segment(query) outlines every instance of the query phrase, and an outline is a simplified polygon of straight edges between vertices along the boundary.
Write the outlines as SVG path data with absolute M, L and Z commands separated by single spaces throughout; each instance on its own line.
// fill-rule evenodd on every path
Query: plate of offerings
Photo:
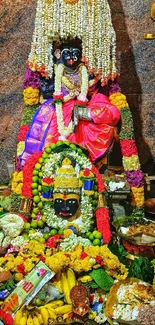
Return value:
M 151 220 L 149 220 L 145 218 L 134 216 L 129 216 L 131 217 L 124 216 L 126 217 L 120 217 L 116 218 L 113 222 L 114 227 L 115 227 L 118 234 L 121 238 L 129 242 L 134 245 L 153 246 L 155 245 L 155 222 Z

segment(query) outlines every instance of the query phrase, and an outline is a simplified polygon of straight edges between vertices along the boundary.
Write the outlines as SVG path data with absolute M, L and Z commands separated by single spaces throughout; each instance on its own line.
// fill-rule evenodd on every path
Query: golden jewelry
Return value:
M 67 4 L 72 5 L 76 4 L 79 0 L 65 0 L 63 1 Z

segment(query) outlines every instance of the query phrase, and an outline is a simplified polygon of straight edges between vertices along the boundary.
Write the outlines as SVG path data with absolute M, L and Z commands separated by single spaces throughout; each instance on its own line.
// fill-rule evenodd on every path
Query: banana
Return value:
M 34 313 L 33 316 L 33 324 L 36 325 L 40 325 L 40 323 L 38 318 Z
M 72 305 L 71 304 L 67 304 L 56 308 L 55 311 L 55 312 L 57 315 L 61 315 L 72 312 Z
M 49 307 L 54 309 L 55 308 L 63 305 L 64 304 L 63 300 L 54 300 L 50 302 L 45 305 L 47 309 Z
M 40 311 L 35 311 L 35 314 L 38 319 L 40 325 L 43 325 L 44 322 L 43 321 L 42 315 L 41 315 Z
M 56 319 L 56 314 L 54 309 L 50 308 L 48 308 L 49 318 Z
M 63 320 L 66 322 L 69 317 L 69 313 L 65 313 L 64 315 L 63 313 Z
M 48 309 L 44 306 L 40 307 L 39 306 L 41 317 L 42 315 L 43 323 L 45 325 L 49 324 L 48 323 L 48 320 L 49 316 Z
M 70 292 L 71 290 L 77 283 L 74 271 L 70 268 L 68 268 L 67 271 L 67 278 L 69 286 Z
M 20 323 L 20 321 L 23 315 L 23 313 L 22 309 L 21 309 L 17 310 L 17 311 L 14 318 L 14 325 L 19 325 Z
M 61 279 L 63 293 L 64 293 L 66 301 L 68 304 L 71 304 L 70 294 L 70 290 L 68 281 L 66 272 L 62 272 Z
M 24 309 L 22 318 L 21 319 L 19 324 L 22 325 L 27 325 L 27 322 L 28 312 Z
M 33 321 L 33 319 L 31 315 L 32 314 L 29 314 L 27 320 L 27 325 L 35 325 Z
M 63 293 L 61 280 L 60 280 L 56 282 L 52 283 L 54 284 L 55 283 L 55 285 L 58 289 L 60 294 L 62 294 Z

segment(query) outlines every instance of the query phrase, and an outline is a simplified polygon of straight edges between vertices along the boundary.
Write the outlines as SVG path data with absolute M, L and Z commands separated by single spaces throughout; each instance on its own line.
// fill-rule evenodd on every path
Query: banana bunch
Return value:
M 72 305 L 70 304 L 64 305 L 63 301 L 59 300 L 55 301 L 52 301 L 49 303 L 43 306 L 38 307 L 37 309 L 37 313 L 40 313 L 41 316 L 43 321 L 43 325 L 44 325 L 48 324 L 48 320 L 52 318 L 54 321 L 55 319 L 56 321 L 57 317 L 62 316 L 66 314 L 68 315 L 68 313 L 72 312 Z
M 74 271 L 72 269 L 68 268 L 67 271 L 61 272 L 61 284 L 62 292 L 64 293 L 65 299 L 67 303 L 67 304 L 71 304 L 70 292 L 72 288 L 77 284 L 76 279 Z
M 30 312 L 31 311 L 29 311 L 24 307 L 20 309 L 16 312 L 14 320 L 14 325 L 38 325 L 43 324 L 43 322 L 39 322 L 39 320 L 37 316 L 36 317 L 35 312 L 34 310 Z

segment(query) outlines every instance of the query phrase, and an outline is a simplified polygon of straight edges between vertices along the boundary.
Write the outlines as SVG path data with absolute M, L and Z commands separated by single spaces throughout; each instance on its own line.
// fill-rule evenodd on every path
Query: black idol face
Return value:
M 67 195 L 65 199 L 63 197 L 61 198 L 54 198 L 54 208 L 56 215 L 57 215 L 65 219 L 68 219 L 76 215 L 76 213 L 79 207 L 79 201 L 78 199 L 73 197 L 73 199 L 70 194 L 68 199 Z
M 78 48 L 69 46 L 65 46 L 62 51 L 61 54 L 61 58 L 64 65 L 69 68 L 74 69 L 78 66 L 81 60 L 81 50 Z

